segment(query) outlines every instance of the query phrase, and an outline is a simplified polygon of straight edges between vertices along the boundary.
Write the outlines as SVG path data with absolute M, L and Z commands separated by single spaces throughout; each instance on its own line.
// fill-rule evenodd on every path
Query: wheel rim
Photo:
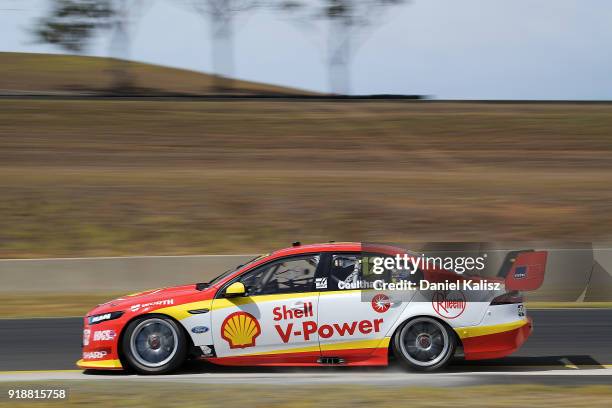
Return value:
M 425 318 L 418 318 L 411 321 L 404 326 L 400 333 L 400 348 L 404 356 L 413 364 L 422 367 L 432 366 L 440 362 L 446 355 L 450 347 L 449 335 L 445 327 L 439 322 L 433 319 Z
M 130 342 L 130 348 L 133 356 L 142 365 L 153 368 L 162 366 L 168 363 L 176 354 L 178 347 L 178 335 L 175 328 L 169 323 L 162 319 L 155 318 L 143 321 L 133 330 Z

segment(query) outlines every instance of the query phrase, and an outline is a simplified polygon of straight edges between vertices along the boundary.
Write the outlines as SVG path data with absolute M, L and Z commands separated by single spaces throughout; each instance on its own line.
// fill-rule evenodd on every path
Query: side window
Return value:
M 389 264 L 394 265 L 390 268 L 385 268 L 387 258 L 396 258 L 393 256 L 382 254 L 368 254 L 367 258 L 367 266 L 363 269 L 367 270 L 364 274 L 367 280 L 373 280 L 382 279 L 387 282 L 397 282 L 406 280 L 410 281 L 417 282 L 421 279 L 423 273 L 418 270 L 411 274 L 411 272 L 414 268 L 413 264 L 409 259 L 405 265 L 402 261 L 400 268 L 396 268 L 396 264 L 395 259 Z M 382 267 L 382 273 L 376 274 L 374 272 L 376 268 L 374 260 L 378 259 L 378 268 Z
M 320 258 L 320 255 L 310 255 L 306 256 L 296 257 L 282 259 L 261 267 L 247 274 L 240 279 L 247 289 L 248 296 L 273 294 L 292 293 L 309 292 L 314 290 L 315 275 Z
M 328 290 L 360 289 L 359 285 L 362 278 L 362 255 L 358 254 L 334 254 L 332 257 L 332 262 L 329 275 Z
M 406 270 L 387 269 L 385 268 L 382 274 L 374 274 L 374 258 L 386 258 L 391 256 L 380 254 L 333 254 L 329 275 L 328 290 L 344 290 L 365 289 L 373 287 L 374 280 L 383 280 L 387 282 L 396 282 L 402 280 L 412 280 L 416 278 Z
M 268 271 L 268 267 L 260 267 L 255 270 L 244 275 L 239 279 L 245 286 L 248 296 L 254 293 L 262 281 L 266 271 Z

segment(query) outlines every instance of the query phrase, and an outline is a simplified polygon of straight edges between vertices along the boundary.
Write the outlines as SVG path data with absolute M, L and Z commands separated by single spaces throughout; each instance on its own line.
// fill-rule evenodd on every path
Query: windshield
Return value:
M 213 279 L 209 282 L 208 281 L 208 285 L 213 285 L 222 280 L 239 269 L 256 261 L 268 255 L 269 254 L 263 254 L 265 255 L 260 255 L 253 258 L 246 262 L 247 263 L 240 264 L 234 267 L 227 270 L 218 276 Z

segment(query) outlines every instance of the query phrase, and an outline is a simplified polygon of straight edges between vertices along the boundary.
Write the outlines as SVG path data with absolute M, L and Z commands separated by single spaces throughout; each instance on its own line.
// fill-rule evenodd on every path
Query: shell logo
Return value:
M 221 337 L 228 342 L 231 349 L 240 348 L 246 348 L 255 346 L 255 340 L 261 333 L 261 328 L 259 323 L 255 317 L 249 313 L 240 311 L 241 312 L 234 312 L 226 317 L 221 326 Z

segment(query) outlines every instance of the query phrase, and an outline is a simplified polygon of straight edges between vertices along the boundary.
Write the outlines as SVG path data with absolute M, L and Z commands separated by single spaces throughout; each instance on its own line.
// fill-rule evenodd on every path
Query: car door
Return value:
M 339 358 L 348 363 L 354 363 L 371 358 L 377 350 L 385 363 L 388 343 L 387 337 L 390 328 L 409 302 L 393 301 L 393 293 L 372 290 L 372 280 L 364 278 L 363 265 L 370 259 L 361 253 L 333 253 L 330 258 L 327 280 L 327 289 L 320 294 L 318 317 L 319 336 L 322 358 L 327 359 Z
M 239 281 L 244 284 L 247 291 L 245 296 L 234 298 L 223 298 L 224 287 L 220 289 L 212 304 L 212 321 L 214 348 L 217 357 L 240 364 L 315 363 L 320 356 L 318 335 L 316 329 L 319 295 L 315 288 L 315 279 L 321 268 L 321 255 L 317 253 L 286 257 L 269 262 L 243 274 L 226 285 Z

